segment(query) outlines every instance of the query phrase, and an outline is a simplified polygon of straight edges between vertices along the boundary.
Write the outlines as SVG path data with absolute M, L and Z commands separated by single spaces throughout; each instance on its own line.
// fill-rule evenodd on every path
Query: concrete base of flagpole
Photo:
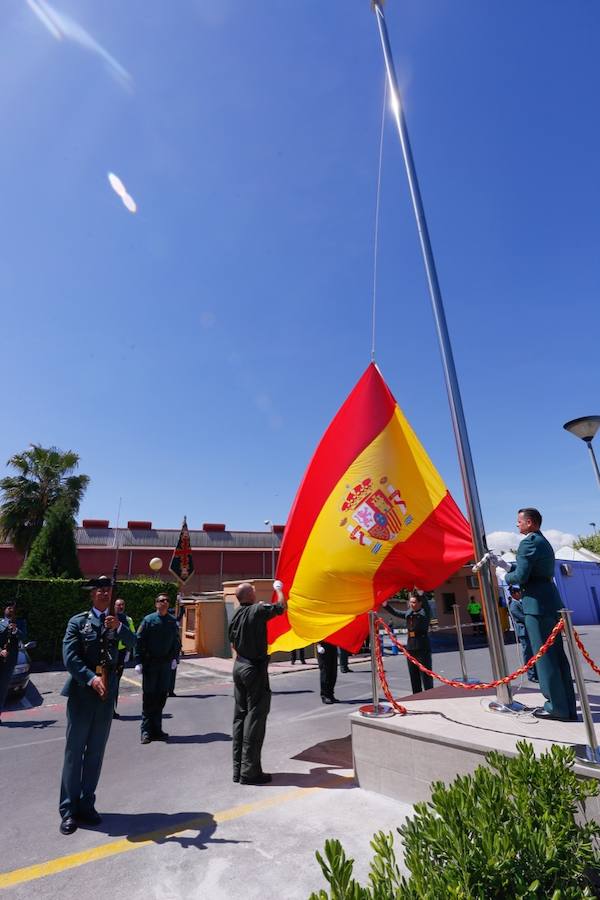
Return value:
M 409 803 L 430 800 L 431 783 L 439 780 L 449 783 L 458 775 L 466 775 L 485 762 L 485 755 L 493 749 L 509 757 L 517 754 L 517 742 L 527 739 L 537 755 L 547 752 L 555 744 L 577 748 L 574 770 L 578 776 L 600 780 L 600 759 L 594 761 L 592 751 L 586 744 L 586 728 L 583 721 L 569 722 L 539 720 L 527 711 L 543 705 L 544 696 L 533 688 L 523 687 L 520 696 L 528 703 L 521 714 L 490 716 L 487 708 L 496 701 L 494 691 L 466 691 L 458 688 L 440 687 L 419 694 L 399 697 L 398 701 L 407 707 L 408 715 L 388 717 L 368 717 L 356 712 L 350 715 L 354 768 L 359 787 Z M 600 797 L 590 797 L 585 806 L 588 817 L 600 820 Z M 600 691 L 595 691 L 592 702 L 600 704 Z

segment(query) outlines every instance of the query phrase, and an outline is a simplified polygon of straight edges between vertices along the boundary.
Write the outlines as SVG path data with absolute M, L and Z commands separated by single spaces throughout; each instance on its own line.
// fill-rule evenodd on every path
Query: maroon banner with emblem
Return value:
M 177 545 L 170 563 L 169 569 L 183 585 L 190 578 L 194 571 L 194 566 L 192 554 L 190 537 L 186 519 L 184 516 L 184 519 Z

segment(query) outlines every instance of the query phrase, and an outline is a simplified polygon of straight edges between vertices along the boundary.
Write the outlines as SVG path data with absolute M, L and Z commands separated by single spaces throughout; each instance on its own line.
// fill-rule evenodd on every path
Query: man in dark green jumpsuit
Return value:
M 525 626 L 534 655 L 546 640 L 559 618 L 559 610 L 564 607 L 554 581 L 555 556 L 552 547 L 540 531 L 542 517 L 538 510 L 531 508 L 524 508 L 518 511 L 517 527 L 524 537 L 517 549 L 516 562 L 511 564 L 505 578 L 509 585 L 520 584 L 522 591 L 522 606 L 525 622 Z M 535 716 L 542 719 L 573 720 L 577 719 L 576 704 L 570 667 L 564 649 L 561 635 L 536 665 L 540 688 L 546 699 L 544 707 L 533 712 Z M 493 562 L 500 563 L 496 557 Z
M 167 594 L 160 594 L 155 601 L 156 611 L 146 616 L 142 621 L 137 632 L 136 655 L 136 671 L 143 673 L 143 703 L 141 729 L 141 743 L 147 744 L 154 740 L 168 741 L 168 734 L 162 730 L 162 715 L 169 691 L 172 669 L 176 668 L 181 647 L 178 622 L 169 613 L 169 598 Z
M 19 642 L 24 639 L 24 635 L 18 628 L 16 621 L 16 609 L 14 604 L 8 604 L 4 611 L 4 618 L 0 620 L 0 715 L 3 710 L 11 679 L 18 657 Z
M 92 591 L 92 610 L 71 617 L 63 641 L 63 658 L 69 677 L 61 693 L 68 698 L 66 741 L 60 796 L 61 833 L 67 835 L 73 833 L 80 824 L 95 825 L 102 821 L 95 808 L 95 791 L 100 775 L 104 753 L 112 722 L 114 699 L 117 687 L 118 640 L 131 649 L 135 643 L 135 636 L 129 629 L 125 617 L 107 615 L 111 594 L 111 578 L 102 577 L 88 581 L 87 587 Z M 101 663 L 105 658 L 108 674 L 108 691 L 101 676 Z
M 237 655 L 233 666 L 234 694 L 233 747 L 233 781 L 245 784 L 266 784 L 272 780 L 271 775 L 262 772 L 261 753 L 270 706 L 271 694 L 268 675 L 267 633 L 266 626 L 268 620 L 287 611 L 287 603 L 281 593 L 279 603 L 263 603 L 257 601 L 254 587 L 248 583 L 242 583 L 237 587 L 236 596 L 240 604 L 233 616 L 229 628 L 229 639 Z

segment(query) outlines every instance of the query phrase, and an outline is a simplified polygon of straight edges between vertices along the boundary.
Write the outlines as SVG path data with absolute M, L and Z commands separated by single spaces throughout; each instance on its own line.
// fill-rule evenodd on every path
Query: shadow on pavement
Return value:
M 186 699 L 190 698 L 203 700 L 206 699 L 210 699 L 216 697 L 226 697 L 231 695 L 225 694 L 193 694 L 182 691 L 176 693 L 175 697 L 169 697 L 168 700 L 179 699 L 179 698 Z
M 338 789 L 351 789 L 356 787 L 355 778 L 332 771 L 330 766 L 323 766 L 310 769 L 309 773 L 287 772 L 273 773 L 271 786 L 275 787 L 286 786 L 293 786 L 306 788 L 315 787 Z
M 8 721 L 4 720 L 0 726 L 2 730 L 13 728 L 24 728 L 43 729 L 54 726 L 58 720 L 18 721 Z
M 270 692 L 274 695 L 286 695 L 307 694 L 311 694 L 316 692 L 310 689 L 305 689 L 303 690 L 273 690 Z
M 123 836 L 130 842 L 135 843 L 152 841 L 157 844 L 176 843 L 183 848 L 207 849 L 207 844 L 236 844 L 249 842 L 217 839 L 212 837 L 218 825 L 211 813 L 190 811 L 172 814 L 152 813 L 133 814 L 129 815 L 112 813 L 103 814 L 103 820 L 100 826 L 88 829 L 112 837 Z M 196 836 L 183 835 L 188 831 L 197 832 Z
M 189 743 L 203 744 L 221 741 L 228 742 L 232 742 L 232 736 L 228 734 L 217 732 L 212 733 L 189 735 L 170 735 L 168 743 L 171 744 L 191 744 Z
M 332 767 L 343 768 L 352 768 L 353 764 L 351 740 L 351 734 L 344 737 L 323 741 L 311 746 L 294 756 L 293 759 L 303 761 L 317 763 Z

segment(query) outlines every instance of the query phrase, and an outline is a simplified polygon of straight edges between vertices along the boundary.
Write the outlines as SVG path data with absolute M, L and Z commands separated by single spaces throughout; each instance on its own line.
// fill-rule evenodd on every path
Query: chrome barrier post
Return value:
M 462 675 L 462 681 L 466 683 L 468 682 L 468 676 L 465 657 L 464 644 L 461 626 L 460 613 L 458 604 L 453 604 L 453 611 L 456 629 Z
M 371 718 L 394 716 L 394 712 L 388 704 L 381 704 L 379 701 L 379 692 L 376 653 L 376 641 L 380 639 L 375 626 L 376 613 L 372 610 L 369 614 L 369 628 L 370 642 L 371 664 L 372 698 L 372 704 L 368 704 L 359 708 L 359 713 L 363 716 Z
M 565 638 L 568 645 L 575 677 L 580 704 L 586 729 L 588 745 L 576 745 L 576 758 L 587 765 L 600 766 L 600 749 L 597 742 L 596 734 L 584 679 L 582 672 L 571 619 L 571 611 L 563 607 L 560 612 L 564 625 Z
M 460 680 L 466 684 L 476 684 L 480 683 L 480 679 L 470 679 L 468 676 L 462 629 L 462 625 L 460 617 L 460 610 L 458 604 L 453 604 L 453 611 L 455 623 L 462 675 L 461 679 L 455 678 L 456 681 Z

